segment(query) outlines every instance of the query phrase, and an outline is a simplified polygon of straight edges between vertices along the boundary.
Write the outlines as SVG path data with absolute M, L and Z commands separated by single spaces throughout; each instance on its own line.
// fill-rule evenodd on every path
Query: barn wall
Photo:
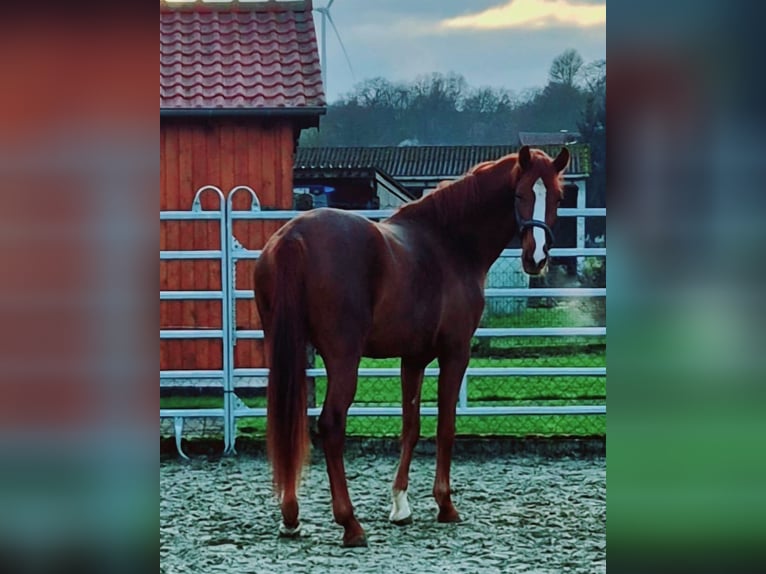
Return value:
M 190 210 L 196 190 L 205 185 L 215 185 L 225 193 L 237 185 L 248 185 L 256 191 L 263 206 L 290 210 L 292 203 L 292 178 L 294 139 L 294 127 L 290 122 L 249 123 L 193 123 L 177 121 L 162 121 L 160 136 L 160 210 Z M 160 369 L 221 369 L 221 340 L 168 340 L 160 343 Z M 195 290 L 220 289 L 220 263 L 212 261 L 160 261 L 160 290 Z M 160 328 L 221 328 L 221 303 L 213 301 L 161 301 L 160 306 Z M 219 228 L 217 222 L 161 222 L 160 250 L 220 249 Z M 235 237 L 248 248 L 259 250 L 281 222 L 235 221 Z M 261 341 L 239 341 L 236 347 L 235 367 L 255 367 L 264 365 Z M 253 300 L 242 300 L 237 302 L 237 326 L 241 328 L 261 328 Z M 252 289 L 252 261 L 242 261 L 237 264 L 237 289 Z M 216 209 L 218 203 L 214 193 L 206 193 L 202 202 L 204 209 Z M 236 196 L 235 207 L 243 208 L 247 203 L 247 193 L 241 192 Z

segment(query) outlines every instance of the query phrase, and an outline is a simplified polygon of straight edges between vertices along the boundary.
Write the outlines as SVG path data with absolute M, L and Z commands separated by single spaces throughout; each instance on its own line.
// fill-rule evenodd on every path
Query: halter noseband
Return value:
M 534 219 L 522 219 L 518 210 L 518 205 L 514 200 L 514 209 L 516 221 L 517 222 L 519 237 L 525 229 L 532 227 L 532 228 L 536 227 L 541 228 L 545 232 L 548 245 L 551 246 L 555 243 L 555 236 L 549 226 L 545 222 Z M 515 193 L 514 197 L 519 197 Z

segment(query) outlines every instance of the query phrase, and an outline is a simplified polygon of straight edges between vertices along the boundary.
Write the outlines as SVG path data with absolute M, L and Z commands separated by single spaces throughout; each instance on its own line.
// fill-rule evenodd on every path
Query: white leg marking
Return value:
M 545 222 L 546 210 L 546 188 L 541 179 L 538 179 L 533 186 L 535 197 L 533 219 L 540 221 Z M 533 258 L 536 264 L 539 264 L 545 257 L 544 247 L 546 239 L 545 231 L 538 227 L 533 227 L 533 235 L 535 242 L 535 248 Z
M 295 537 L 299 535 L 301 531 L 301 524 L 299 523 L 297 527 L 293 528 L 286 527 L 282 522 L 279 528 L 279 532 L 282 536 L 291 537 Z
M 406 491 L 393 489 L 393 507 L 389 518 L 391 522 L 404 520 L 411 516 L 411 511 L 409 505 Z

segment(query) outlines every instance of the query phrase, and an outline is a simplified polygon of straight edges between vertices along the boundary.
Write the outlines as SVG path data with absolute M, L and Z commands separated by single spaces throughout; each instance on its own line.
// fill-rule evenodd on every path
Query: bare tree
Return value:
M 393 103 L 396 99 L 395 93 L 397 87 L 387 79 L 380 77 L 366 79 L 355 85 L 354 90 L 350 95 L 348 99 L 365 108 L 388 108 L 393 107 Z
M 579 75 L 588 92 L 594 93 L 605 88 L 606 82 L 606 59 L 599 59 L 591 62 L 581 68 Z
M 476 89 L 470 89 L 464 98 L 462 104 L 462 111 L 482 113 L 496 113 L 501 106 L 508 106 L 510 99 L 508 91 L 489 87 L 483 87 Z
M 419 76 L 412 85 L 413 102 L 416 106 L 434 110 L 459 110 L 469 90 L 468 84 L 462 75 L 451 72 L 447 74 L 435 73 Z
M 558 83 L 573 87 L 577 76 L 584 63 L 582 58 L 576 50 L 572 49 L 568 49 L 554 59 L 549 72 L 549 78 L 552 83 Z

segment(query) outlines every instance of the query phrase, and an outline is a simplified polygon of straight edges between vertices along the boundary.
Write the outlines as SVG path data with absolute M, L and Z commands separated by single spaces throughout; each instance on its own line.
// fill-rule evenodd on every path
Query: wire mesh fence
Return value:
M 586 262 L 588 269 L 598 269 L 590 275 L 569 276 L 561 269 L 554 269 L 539 289 L 574 289 L 565 296 L 532 296 L 536 286 L 527 287 L 529 295 L 494 297 L 501 305 L 487 306 L 478 331 L 486 335 L 474 337 L 463 399 L 469 407 L 505 408 L 510 411 L 517 407 L 551 407 L 604 405 L 606 397 L 606 375 L 600 371 L 596 374 L 557 374 L 560 368 L 604 370 L 606 365 L 606 338 L 604 334 L 575 335 L 487 336 L 497 329 L 523 329 L 592 328 L 595 334 L 605 327 L 605 295 L 581 297 L 573 290 L 604 289 L 604 256 Z M 473 414 L 466 411 L 457 419 L 457 434 L 468 436 L 589 436 L 605 434 L 605 416 L 601 414 Z M 393 412 L 401 406 L 400 379 L 395 376 L 362 376 L 359 381 L 348 424 L 347 435 L 394 437 L 400 434 L 401 420 L 398 416 L 370 414 L 389 407 Z M 436 434 L 437 376 L 431 375 L 424 378 L 421 402 L 421 436 L 430 438 Z M 250 436 L 262 436 L 265 431 L 264 421 L 253 417 L 243 417 L 239 422 L 239 433 Z M 321 407 L 327 388 L 326 376 L 310 377 L 312 407 Z M 361 369 L 396 371 L 400 365 L 399 359 L 365 359 L 360 364 Z M 551 374 L 483 375 L 482 371 L 493 369 L 518 368 L 520 372 L 530 368 L 548 369 Z M 251 408 L 265 408 L 265 401 L 261 396 L 243 400 Z M 323 369 L 322 357 L 314 356 L 309 368 Z M 515 270 L 518 259 L 501 262 Z M 426 373 L 438 367 L 435 361 Z M 557 287 L 563 283 L 570 287 Z

